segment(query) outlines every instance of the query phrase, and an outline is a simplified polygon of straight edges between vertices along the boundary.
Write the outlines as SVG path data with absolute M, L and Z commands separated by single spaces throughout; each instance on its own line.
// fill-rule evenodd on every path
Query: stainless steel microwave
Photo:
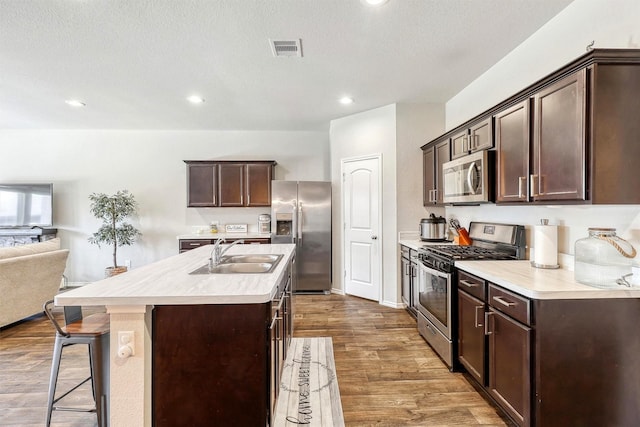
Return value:
M 443 164 L 443 202 L 454 204 L 470 204 L 487 203 L 492 201 L 492 196 L 493 156 L 494 152 L 483 150 L 468 155 Z

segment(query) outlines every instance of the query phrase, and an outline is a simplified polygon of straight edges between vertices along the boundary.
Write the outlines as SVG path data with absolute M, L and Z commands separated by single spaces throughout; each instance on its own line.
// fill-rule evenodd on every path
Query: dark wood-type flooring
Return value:
M 295 295 L 295 337 L 330 336 L 333 341 L 337 375 L 346 426 L 478 426 L 503 426 L 508 425 L 498 414 L 474 389 L 463 374 L 450 372 L 419 335 L 414 320 L 403 310 L 387 308 L 376 303 L 354 297 L 335 295 Z M 0 426 L 44 426 L 44 421 L 54 335 L 54 330 L 45 316 L 37 316 L 19 324 L 0 330 Z M 66 349 L 62 362 L 59 384 L 60 388 L 71 386 L 88 375 L 88 361 L 86 346 L 75 346 Z M 95 415 L 86 413 L 54 412 L 52 426 L 96 426 Z M 91 404 L 90 386 L 86 385 L 67 398 L 66 405 Z
M 296 295 L 294 337 L 332 336 L 337 376 L 346 426 L 426 426 L 433 427 L 456 426 L 501 426 L 512 425 L 501 418 L 493 407 L 488 404 L 461 373 L 451 373 L 418 333 L 415 320 L 404 310 L 388 308 L 371 301 L 349 296 L 331 295 Z

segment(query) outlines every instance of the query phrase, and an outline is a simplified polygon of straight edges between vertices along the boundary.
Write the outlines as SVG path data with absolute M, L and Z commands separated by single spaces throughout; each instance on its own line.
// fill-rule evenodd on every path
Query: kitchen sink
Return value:
M 246 255 L 240 255 L 226 256 L 222 258 L 222 262 L 216 266 L 210 268 L 208 263 L 189 273 L 190 274 L 245 274 L 270 273 L 278 264 L 283 255 L 261 254 L 248 254 Z
M 222 259 L 221 264 L 234 263 L 277 263 L 282 256 L 283 255 L 269 254 L 247 254 L 243 255 L 236 255 L 224 256 Z

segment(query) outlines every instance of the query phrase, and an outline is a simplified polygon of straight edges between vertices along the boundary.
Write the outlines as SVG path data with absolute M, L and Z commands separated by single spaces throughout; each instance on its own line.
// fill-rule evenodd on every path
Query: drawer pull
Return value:
M 473 288 L 479 286 L 477 283 L 475 283 L 465 280 L 460 280 L 459 282 L 470 288 Z
M 199 246 L 202 244 L 198 243 L 189 243 L 189 246 Z
M 504 300 L 503 297 L 499 296 L 495 296 L 494 295 L 493 300 L 507 307 L 511 307 L 516 305 L 516 303 L 507 301 L 508 300 Z

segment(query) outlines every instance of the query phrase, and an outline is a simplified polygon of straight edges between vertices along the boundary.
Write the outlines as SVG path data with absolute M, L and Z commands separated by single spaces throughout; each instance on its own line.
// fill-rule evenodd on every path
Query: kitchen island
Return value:
M 225 425 L 241 424 L 248 425 L 266 425 L 272 404 L 274 353 L 283 354 L 282 333 L 288 329 L 276 307 L 284 286 L 291 286 L 291 265 L 295 257 L 295 245 L 235 245 L 226 255 L 249 254 L 283 254 L 282 259 L 270 273 L 248 274 L 188 274 L 207 263 L 212 246 L 204 246 L 56 296 L 55 305 L 105 306 L 111 318 L 110 360 L 110 426 L 197 425 L 201 416 L 206 416 L 210 425 L 224 425 L 225 417 L 232 415 L 234 422 Z M 118 337 L 123 332 L 133 332 L 133 354 L 129 357 L 119 357 L 118 352 L 125 343 L 119 342 Z M 272 316 L 282 322 L 275 332 L 270 328 Z M 289 305 L 288 314 L 290 320 L 292 310 Z

